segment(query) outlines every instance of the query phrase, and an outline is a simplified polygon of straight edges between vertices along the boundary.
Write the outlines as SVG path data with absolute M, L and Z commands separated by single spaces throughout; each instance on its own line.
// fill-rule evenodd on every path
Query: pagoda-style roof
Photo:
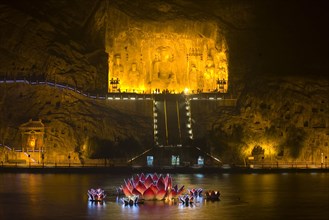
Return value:
M 42 130 L 43 132 L 44 128 L 44 124 L 43 124 L 41 119 L 37 120 L 33 121 L 35 120 L 30 119 L 29 121 L 23 124 L 18 128 L 21 130 L 25 130 L 23 131 L 30 130 L 40 130 L 38 131 Z

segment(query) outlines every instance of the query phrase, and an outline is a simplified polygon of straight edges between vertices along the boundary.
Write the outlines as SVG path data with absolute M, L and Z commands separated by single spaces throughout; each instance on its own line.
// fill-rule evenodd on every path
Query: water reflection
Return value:
M 105 211 L 106 213 L 107 207 L 106 202 L 94 202 L 88 201 L 87 204 L 88 204 L 87 209 L 88 216 L 93 216 L 95 217 L 104 215 Z
M 195 174 L 193 175 L 197 178 L 204 178 L 204 174 Z
M 104 209 L 106 206 L 106 202 L 95 202 L 89 201 L 88 204 L 88 209 L 95 210 L 95 209 L 98 210 Z
M 121 207 L 122 208 L 122 212 L 130 214 L 134 214 L 134 215 L 138 216 L 139 208 L 140 208 L 138 204 L 130 205 L 126 205 L 122 204 Z
M 189 189 L 201 187 L 205 190 L 221 190 L 221 201 L 215 202 L 206 201 L 204 197 L 196 197 L 192 206 L 184 206 L 174 201 L 169 202 L 161 201 L 147 201 L 143 204 L 132 206 L 124 206 L 115 194 L 116 187 L 120 186 L 127 175 L 65 174 L 0 174 L 0 219 L 7 219 L 61 219 L 151 219 L 207 219 L 211 219 L 218 216 L 222 219 L 302 219 L 328 219 L 329 193 L 328 183 L 329 179 L 329 173 L 318 173 L 314 174 L 304 173 L 293 174 L 289 173 L 281 174 L 260 174 L 256 175 L 246 174 L 200 174 L 173 174 L 175 184 L 184 185 Z M 92 203 L 88 202 L 87 190 L 93 187 L 102 187 L 108 195 L 105 203 Z

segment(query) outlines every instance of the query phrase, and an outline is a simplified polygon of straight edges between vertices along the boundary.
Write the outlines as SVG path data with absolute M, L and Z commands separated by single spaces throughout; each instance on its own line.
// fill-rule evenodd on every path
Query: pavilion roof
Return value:
M 21 125 L 20 128 L 22 130 L 37 130 L 44 129 L 44 124 L 43 124 L 41 119 L 37 120 L 33 121 L 35 120 L 30 119 L 29 121 Z

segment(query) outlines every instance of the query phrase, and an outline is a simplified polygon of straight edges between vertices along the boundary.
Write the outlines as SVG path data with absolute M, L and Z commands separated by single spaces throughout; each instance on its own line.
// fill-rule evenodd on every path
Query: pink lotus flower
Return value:
M 201 188 L 196 188 L 189 190 L 188 188 L 188 191 L 191 197 L 192 196 L 197 197 L 201 197 L 202 195 L 202 193 L 203 189 Z
M 90 201 L 95 202 L 103 202 L 103 201 L 106 196 L 106 195 L 103 189 L 99 188 L 95 189 L 91 188 L 93 189 L 88 190 L 88 194 L 87 192 Z
M 155 173 L 156 174 L 149 174 L 145 176 L 142 172 L 141 175 L 137 175 L 125 181 L 125 185 L 121 187 L 123 193 L 127 196 L 137 195 L 141 198 L 148 200 L 157 200 L 170 199 L 175 198 L 181 194 L 184 188 L 184 186 L 178 189 L 177 184 L 172 188 L 172 177 L 168 174 L 164 177 L 161 173 L 159 176 Z
M 139 196 L 137 195 L 132 195 L 134 196 L 125 197 L 121 199 L 122 201 L 125 205 L 125 206 L 130 205 L 130 206 L 135 205 L 141 203 L 143 203 L 143 201 L 139 200 Z
M 193 195 L 185 194 L 187 195 L 179 196 L 179 202 L 184 205 L 187 206 L 192 205 L 194 202 L 194 197 Z

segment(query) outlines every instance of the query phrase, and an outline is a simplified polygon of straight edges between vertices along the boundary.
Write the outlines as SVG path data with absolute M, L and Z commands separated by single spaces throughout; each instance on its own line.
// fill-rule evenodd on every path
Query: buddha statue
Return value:
M 199 88 L 198 83 L 200 79 L 200 73 L 197 68 L 195 64 L 192 64 L 191 67 L 191 69 L 189 73 L 189 89 L 192 91 L 197 91 Z
M 121 63 L 121 56 L 120 54 L 116 54 L 114 57 L 114 61 L 112 69 L 112 78 L 116 79 L 117 77 L 120 81 L 120 83 L 123 83 L 125 79 L 124 78 L 124 68 L 122 64 Z
M 215 89 L 216 87 L 216 75 L 214 62 L 211 56 L 209 56 L 206 62 L 205 70 L 204 75 L 204 91 L 211 91 Z
M 132 63 L 131 68 L 128 74 L 127 84 L 129 81 L 129 87 L 132 89 L 130 90 L 135 90 L 135 92 L 138 88 L 139 90 L 139 88 L 141 84 L 140 73 L 137 69 L 137 65 L 136 63 Z
M 153 63 L 152 85 L 153 88 L 158 88 L 162 90 L 166 89 L 170 90 L 174 90 L 176 86 L 177 82 L 176 73 L 174 63 L 172 56 L 172 54 L 169 47 L 161 47 L 157 49 L 158 54 L 155 59 Z

